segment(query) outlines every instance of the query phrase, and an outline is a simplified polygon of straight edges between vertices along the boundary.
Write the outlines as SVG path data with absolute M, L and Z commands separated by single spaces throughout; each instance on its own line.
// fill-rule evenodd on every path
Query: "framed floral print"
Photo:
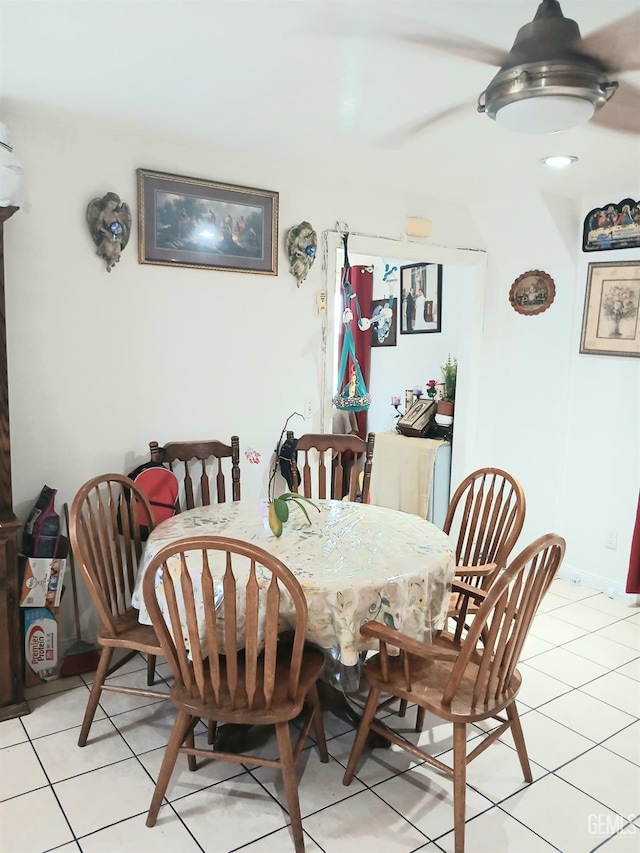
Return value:
M 588 269 L 580 347 L 580 353 L 633 357 L 640 357 L 640 260 L 597 263 L 590 263 Z

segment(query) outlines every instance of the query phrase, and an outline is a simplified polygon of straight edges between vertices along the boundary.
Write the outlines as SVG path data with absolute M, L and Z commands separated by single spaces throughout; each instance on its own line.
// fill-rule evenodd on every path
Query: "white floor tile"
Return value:
M 555 850 L 549 844 L 498 807 L 493 808 L 466 824 L 465 841 L 465 853 L 515 853 L 551 853 Z M 436 844 L 448 853 L 454 853 L 454 836 L 453 832 L 443 838 L 439 838 Z
M 156 825 L 150 828 L 145 825 L 146 813 L 120 822 L 81 839 L 82 853 L 142 853 L 147 850 L 156 853 L 197 853 L 200 849 L 186 828 L 175 816 L 170 806 L 166 805 L 160 808 Z
M 593 815 L 600 815 L 613 819 L 615 816 L 613 812 L 564 781 L 552 774 L 531 785 L 528 789 L 518 793 L 501 803 L 501 808 L 523 823 L 559 849 L 568 853 L 587 853 L 595 846 L 591 834 Z
M 70 729 L 40 738 L 32 743 L 52 783 L 85 773 L 132 757 L 131 751 L 108 719 L 94 721 L 90 734 L 90 742 L 82 748 L 77 745 L 80 727 Z
M 579 602 L 573 603 L 559 610 L 553 611 L 553 617 L 569 623 L 588 632 L 596 631 L 617 621 L 618 617 L 586 605 L 586 603 L 593 599 L 585 599 L 584 602 Z
M 530 629 L 531 634 L 555 645 L 562 645 L 583 636 L 588 633 L 588 629 L 573 625 L 554 616 L 553 611 L 550 614 L 542 613 L 535 618 Z
M 552 582 L 549 592 L 561 596 L 570 600 L 575 601 L 598 595 L 599 591 L 579 583 L 572 583 L 570 579 L 558 578 Z
M 582 602 L 585 606 L 600 610 L 621 619 L 626 618 L 638 613 L 638 608 L 630 605 L 628 601 L 618 597 L 614 598 L 609 597 L 603 593 L 586 599 Z
M 544 597 L 538 609 L 538 613 L 545 613 L 556 609 L 562 607 L 570 606 L 572 602 L 567 599 L 552 592 L 548 592 Z
M 616 668 L 638 657 L 638 652 L 617 642 L 610 640 L 598 633 L 585 636 L 567 643 L 565 649 L 594 662 L 609 668 Z
M 630 609 L 630 614 L 626 618 L 629 622 L 636 625 L 640 625 L 640 606 L 636 605 Z
M 620 828 L 622 829 L 613 837 L 608 840 L 601 846 L 597 848 L 598 853 L 637 853 L 640 842 L 640 827 L 635 824 L 628 824 Z
M 330 759 L 328 764 L 321 763 L 316 749 L 304 749 L 297 763 L 298 792 L 301 813 L 303 817 L 331 805 L 364 789 L 362 783 L 356 779 L 346 788 L 342 783 L 345 768 L 334 759 Z M 287 811 L 289 810 L 280 771 L 273 768 L 250 768 L 252 774 Z
M 290 829 L 285 828 L 260 839 L 242 848 L 242 853 L 277 853 L 284 853 L 284 851 L 293 851 L 294 847 Z M 305 853 L 322 853 L 322 849 L 305 833 L 304 844 L 305 842 Z
M 206 853 L 220 853 L 248 843 L 264 835 L 280 829 L 289 823 L 287 814 L 248 773 L 177 800 L 172 805 Z M 177 819 L 168 816 L 163 819 L 167 821 Z
M 640 775 L 637 765 L 599 746 L 576 759 L 557 771 L 557 775 L 571 783 L 584 792 L 620 815 L 635 818 L 640 812 Z
M 595 742 L 599 742 L 621 730 L 634 721 L 633 717 L 614 708 L 578 690 L 553 700 L 540 708 L 540 712 Z
M 353 853 L 358 850 L 366 850 L 375 853 L 407 853 L 427 843 L 428 839 L 406 820 L 372 792 L 366 790 L 345 800 L 326 810 L 317 813 L 303 820 L 303 827 L 327 853 Z
M 529 758 L 548 770 L 554 770 L 587 750 L 593 748 L 593 742 L 549 718 L 535 710 L 521 716 L 521 721 Z M 511 746 L 510 735 L 503 735 L 503 740 Z
M 187 761 L 187 756 L 179 754 L 164 797 L 170 802 L 201 790 L 219 782 L 247 773 L 243 766 L 235 763 L 218 761 L 207 761 L 197 758 L 198 764 L 196 771 L 189 771 Z M 142 754 L 139 759 L 156 784 L 158 778 L 165 751 L 164 747 Z
M 7 853 L 36 853 L 36 851 L 45 851 L 73 840 L 73 835 L 50 787 L 46 787 L 0 803 L 0 822 L 3 851 Z
M 499 802 L 522 788 L 530 787 L 525 780 L 516 750 L 508 745 L 506 735 L 504 742 L 500 739 L 491 745 L 467 766 L 467 783 L 495 803 Z M 546 769 L 540 766 L 530 759 L 530 763 L 533 779 L 536 780 L 545 775 Z M 445 764 L 452 766 L 453 756 L 452 751 L 440 757 Z
M 21 718 L 28 734 L 32 739 L 81 725 L 90 690 L 85 687 L 79 687 L 71 690 L 38 698 L 29 702 L 31 713 Z M 105 715 L 102 709 L 98 708 L 94 719 L 103 719 Z
M 640 681 L 640 657 L 639 657 L 616 669 L 616 672 L 630 678 Z
M 640 626 L 629 619 L 625 619 L 603 628 L 598 631 L 598 635 L 631 648 L 636 652 L 636 656 L 640 651 Z
M 112 716 L 111 720 L 130 747 L 138 755 L 150 750 L 167 745 L 176 717 L 176 707 L 168 700 L 144 705 L 144 706 Z
M 546 641 L 530 633 L 523 647 L 520 658 L 521 661 L 529 660 L 531 658 L 547 651 L 553 650 L 556 647 L 551 643 Z
M 453 800 L 453 779 L 424 764 L 378 785 L 372 790 L 430 838 L 437 838 L 453 829 L 454 825 Z M 466 792 L 466 819 L 468 820 L 493 806 L 491 801 L 468 786 Z
M 570 686 L 534 668 L 528 662 L 518 666 L 522 679 L 522 683 L 517 701 L 531 708 L 535 708 L 571 690 Z
M 20 718 L 5 720 L 0 725 L 0 749 L 19 743 L 26 741 L 28 739 L 25 730 L 20 721 Z
M 640 719 L 640 685 L 635 680 L 614 672 L 605 675 L 583 686 L 582 691 Z
M 640 722 L 636 722 L 621 731 L 617 734 L 603 742 L 602 746 L 640 766 Z
M 5 800 L 48 785 L 48 780 L 42 768 L 31 743 L 27 742 L 4 748 L 0 752 L 0 800 Z
M 135 757 L 116 764 L 107 766 L 55 784 L 54 789 L 76 836 L 80 837 L 117 822 L 147 811 L 153 794 L 154 784 Z
M 109 716 L 116 715 L 161 701 L 166 701 L 159 697 L 149 697 L 118 693 L 103 690 L 100 700 L 100 705 Z M 113 676 L 107 683 L 122 686 L 143 688 L 147 689 L 146 670 L 139 671 L 120 676 Z M 161 681 L 153 689 L 168 695 L 170 689 Z
M 558 680 L 574 687 L 578 687 L 609 672 L 608 668 L 588 660 L 570 651 L 565 647 L 560 647 L 539 655 L 528 661 L 528 666 L 538 670 Z
M 24 693 L 26 698 L 29 703 L 33 699 L 52 694 L 64 692 L 71 689 L 84 686 L 84 681 L 79 675 L 66 678 L 59 678 L 44 682 L 36 686 L 25 689 Z

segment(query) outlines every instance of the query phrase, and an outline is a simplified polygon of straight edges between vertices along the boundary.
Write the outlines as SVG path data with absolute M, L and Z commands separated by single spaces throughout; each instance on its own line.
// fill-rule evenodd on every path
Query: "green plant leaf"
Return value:
M 289 516 L 289 509 L 286 502 L 282 497 L 279 497 L 274 499 L 275 512 L 279 520 L 284 523 L 288 520 Z
M 293 498 L 288 499 L 291 500 L 297 504 L 303 512 L 310 526 L 311 522 L 311 521 L 308 513 L 306 509 L 300 501 L 299 499 Z

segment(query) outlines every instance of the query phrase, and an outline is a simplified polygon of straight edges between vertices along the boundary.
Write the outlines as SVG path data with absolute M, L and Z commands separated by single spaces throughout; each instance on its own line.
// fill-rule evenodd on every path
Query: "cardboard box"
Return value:
M 58 627 L 56 617 L 49 609 L 41 607 L 31 607 L 23 609 L 24 625 L 25 677 L 26 686 L 33 686 L 45 681 L 49 681 L 59 677 Z
M 23 581 L 20 603 L 20 607 L 40 607 L 55 608 L 59 607 L 62 591 L 66 560 L 62 559 L 42 558 L 25 558 Z

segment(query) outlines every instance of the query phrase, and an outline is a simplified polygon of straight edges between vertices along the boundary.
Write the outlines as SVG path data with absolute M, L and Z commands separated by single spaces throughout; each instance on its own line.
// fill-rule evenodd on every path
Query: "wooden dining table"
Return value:
M 317 509 L 309 505 L 310 524 L 299 508 L 293 507 L 280 537 L 275 537 L 269 529 L 265 502 L 243 500 L 196 508 L 183 512 L 159 524 L 150 534 L 143 553 L 132 603 L 139 611 L 139 622 L 151 624 L 141 593 L 142 577 L 153 556 L 164 546 L 184 537 L 210 534 L 238 539 L 258 545 L 284 562 L 297 578 L 304 592 L 308 607 L 307 641 L 323 649 L 326 659 L 325 680 L 345 693 L 358 690 L 363 653 L 376 647 L 376 643 L 360 636 L 360 625 L 374 619 L 427 643 L 433 634 L 444 626 L 454 570 L 454 547 L 447 535 L 433 524 L 418 516 L 375 505 L 333 500 L 316 500 Z M 198 573 L 194 571 L 193 580 L 198 583 Z

